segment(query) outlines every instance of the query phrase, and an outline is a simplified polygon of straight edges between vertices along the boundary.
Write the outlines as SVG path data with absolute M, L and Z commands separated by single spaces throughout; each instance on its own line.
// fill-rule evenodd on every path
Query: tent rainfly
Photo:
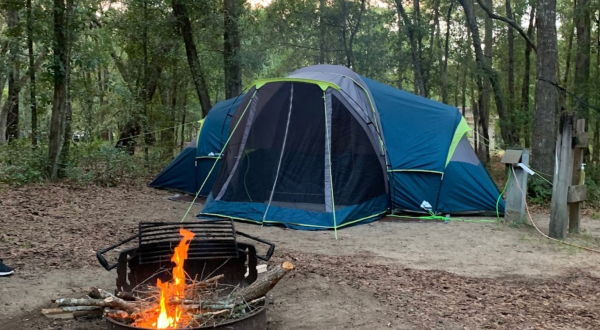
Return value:
M 317 65 L 300 69 L 285 78 L 257 80 L 243 96 L 218 103 L 209 113 L 195 145 L 191 144 L 153 181 L 153 186 L 208 196 L 201 216 L 215 216 L 266 224 L 281 224 L 291 228 L 311 230 L 332 229 L 377 219 L 388 213 L 423 212 L 458 215 L 465 214 L 504 213 L 504 203 L 496 186 L 474 152 L 467 138 L 469 127 L 457 108 L 405 92 L 361 76 L 342 66 Z M 195 161 L 187 153 L 195 156 Z

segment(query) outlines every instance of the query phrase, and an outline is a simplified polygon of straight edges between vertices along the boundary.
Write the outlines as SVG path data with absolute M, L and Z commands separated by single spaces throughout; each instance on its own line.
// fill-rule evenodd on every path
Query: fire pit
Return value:
M 97 253 L 98 261 L 108 270 L 117 268 L 116 296 L 103 292 L 97 298 L 105 298 L 99 306 L 106 307 L 104 313 L 108 330 L 139 329 L 205 329 L 209 328 L 224 329 L 267 329 L 266 311 L 267 305 L 265 294 L 294 266 L 288 263 L 279 266 L 258 278 L 256 266 L 258 259 L 268 261 L 273 253 L 275 246 L 271 243 L 235 230 L 232 220 L 202 220 L 187 223 L 139 223 L 139 233 Z M 134 240 L 138 241 L 137 247 L 125 249 L 119 252 L 117 262 L 111 265 L 105 258 L 106 253 Z M 265 256 L 258 256 L 254 245 L 237 241 L 239 235 L 269 246 Z M 72 302 L 56 301 L 64 306 L 73 306 L 82 301 Z

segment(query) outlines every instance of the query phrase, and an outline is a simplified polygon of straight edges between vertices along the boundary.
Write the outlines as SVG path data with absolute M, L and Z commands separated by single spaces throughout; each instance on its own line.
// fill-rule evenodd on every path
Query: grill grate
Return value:
M 194 233 L 195 235 L 190 244 L 188 252 L 188 260 L 226 259 L 231 258 L 238 258 L 239 252 L 236 240 L 236 234 L 233 221 L 230 219 L 226 220 L 204 220 L 182 223 L 161 222 L 163 223 L 149 222 L 141 222 L 139 225 L 139 245 L 138 252 L 140 263 L 155 263 L 170 262 L 172 256 L 175 248 L 179 244 L 181 237 L 179 230 L 183 228 Z

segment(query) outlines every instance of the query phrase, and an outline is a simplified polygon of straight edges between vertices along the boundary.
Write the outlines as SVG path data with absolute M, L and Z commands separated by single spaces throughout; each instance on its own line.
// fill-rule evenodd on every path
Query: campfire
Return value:
M 282 277 L 295 267 L 287 261 L 258 277 L 256 273 L 256 258 L 268 259 L 273 251 L 274 245 L 234 230 L 232 221 L 221 223 L 197 222 L 184 226 L 167 223 L 140 224 L 140 233 L 135 236 L 139 241 L 138 248 L 124 250 L 119 254 L 119 263 L 109 266 L 102 254 L 133 239 L 131 238 L 98 253 L 99 261 L 108 269 L 117 268 L 117 291 L 113 294 L 100 288 L 91 288 L 86 298 L 64 298 L 53 300 L 57 308 L 43 309 L 43 314 L 50 318 L 102 317 L 106 319 L 109 329 L 186 329 L 217 328 L 253 318 L 260 318 L 260 322 L 254 321 L 252 329 L 266 329 L 266 295 Z M 237 242 L 236 234 L 254 239 L 271 246 L 266 257 L 257 256 L 253 245 Z M 166 262 L 164 253 L 167 246 L 170 252 L 169 267 L 164 267 Z M 231 249 L 232 243 L 236 250 Z

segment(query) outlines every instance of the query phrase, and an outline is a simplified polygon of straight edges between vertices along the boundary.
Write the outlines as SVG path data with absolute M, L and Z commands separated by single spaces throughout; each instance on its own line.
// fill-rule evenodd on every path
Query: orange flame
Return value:
M 166 282 L 164 283 L 159 279 L 157 279 L 157 285 L 160 289 L 160 298 L 159 302 L 160 306 L 159 312 L 156 321 L 150 321 L 152 328 L 161 329 L 178 328 L 181 318 L 183 314 L 183 310 L 178 306 L 174 308 L 169 308 L 168 303 L 171 299 L 176 300 L 184 299 L 185 282 L 186 278 L 184 268 L 184 261 L 187 259 L 190 242 L 195 235 L 193 232 L 180 228 L 180 233 L 183 237 L 175 249 L 171 260 L 176 265 L 173 269 L 173 283 Z M 138 324 L 138 326 L 149 326 L 146 324 Z

